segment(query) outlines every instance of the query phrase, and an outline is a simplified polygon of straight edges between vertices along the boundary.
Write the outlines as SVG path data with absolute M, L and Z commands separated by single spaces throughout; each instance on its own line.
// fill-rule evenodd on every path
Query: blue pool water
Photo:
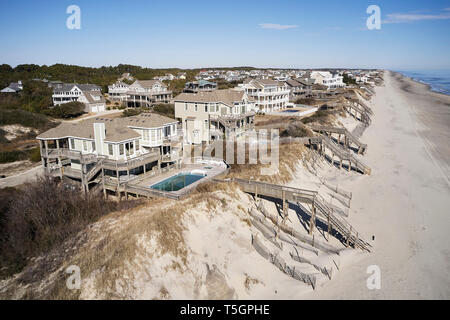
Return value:
M 192 174 L 188 172 L 183 172 L 168 178 L 150 187 L 153 189 L 164 191 L 177 191 L 203 178 L 205 176 L 200 174 Z
M 294 113 L 299 112 L 299 110 L 285 110 L 282 112 Z

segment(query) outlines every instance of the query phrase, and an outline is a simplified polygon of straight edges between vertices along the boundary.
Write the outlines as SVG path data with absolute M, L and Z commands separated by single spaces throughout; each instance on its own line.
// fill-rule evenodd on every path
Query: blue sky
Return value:
M 383 0 L 309 1 L 282 0 L 262 1 L 245 0 L 235 1 L 146 1 L 140 0 L 118 1 L 51 0 L 29 1 L 10 1 L 0 0 L 0 63 L 15 65 L 24 63 L 47 64 L 62 63 L 89 66 L 116 65 L 120 63 L 154 67 L 181 67 L 185 68 L 227 66 L 284 67 L 297 68 L 342 67 L 383 68 L 401 70 L 450 69 L 450 1 Z M 367 15 L 366 10 L 370 4 L 379 5 L 383 22 L 380 30 L 368 30 L 366 26 Z M 67 15 L 66 8 L 73 3 L 81 8 L 81 30 L 69 30 L 66 26 Z

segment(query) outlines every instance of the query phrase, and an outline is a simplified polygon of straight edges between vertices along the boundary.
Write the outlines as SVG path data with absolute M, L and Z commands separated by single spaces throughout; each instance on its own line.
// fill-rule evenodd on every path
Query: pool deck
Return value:
M 211 179 L 217 176 L 226 172 L 226 167 L 218 166 L 207 164 L 199 164 L 188 164 L 182 165 L 182 169 L 174 169 L 159 175 L 155 176 L 150 176 L 142 178 L 135 182 L 131 182 L 129 186 L 136 186 L 142 188 L 149 188 L 153 185 L 162 181 L 168 178 L 176 175 L 182 172 L 190 172 L 193 170 L 200 170 L 205 171 L 207 175 L 203 178 L 177 191 L 168 191 L 162 192 L 170 194 L 176 197 L 182 197 L 188 194 L 200 184 L 206 182 Z M 206 169 L 206 167 L 211 167 L 211 169 Z

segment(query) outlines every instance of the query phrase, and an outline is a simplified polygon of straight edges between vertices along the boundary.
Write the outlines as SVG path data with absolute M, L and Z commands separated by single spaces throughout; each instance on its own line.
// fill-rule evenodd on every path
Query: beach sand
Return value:
M 372 253 L 361 255 L 349 266 L 337 273 L 333 280 L 319 290 L 305 294 L 302 298 L 315 299 L 450 299 L 450 186 L 449 182 L 450 154 L 450 97 L 430 91 L 427 86 L 413 81 L 398 74 L 387 71 L 385 75 L 385 86 L 376 88 L 376 93 L 370 103 L 374 113 L 371 126 L 366 130 L 361 140 L 368 145 L 368 151 L 363 159 L 372 169 L 371 176 L 364 176 L 354 173 L 336 174 L 334 168 L 329 168 L 327 175 L 345 189 L 353 192 L 352 206 L 348 220 L 373 246 Z M 381 269 L 381 288 L 373 290 L 367 289 L 367 267 L 375 264 Z

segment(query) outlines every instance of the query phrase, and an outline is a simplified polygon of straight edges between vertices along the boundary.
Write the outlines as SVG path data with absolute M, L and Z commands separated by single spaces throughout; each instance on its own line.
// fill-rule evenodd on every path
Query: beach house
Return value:
M 255 100 L 256 110 L 264 113 L 276 111 L 285 108 L 289 101 L 289 97 L 290 91 L 287 85 L 283 82 L 279 82 L 269 79 L 248 79 L 244 81 L 244 83 L 238 86 L 243 89 L 247 95 Z
M 177 130 L 177 120 L 153 113 L 144 113 L 137 116 L 111 119 L 98 117 L 78 122 L 65 122 L 37 136 L 40 146 L 41 161 L 46 175 L 68 179 L 72 182 L 81 184 L 85 192 L 98 183 L 105 177 L 118 181 L 126 180 L 151 170 L 158 170 L 167 165 L 179 165 L 181 161 L 181 138 Z
M 101 89 L 99 86 L 92 84 L 80 84 L 72 83 L 74 84 L 64 83 L 50 83 L 49 85 L 53 90 L 52 98 L 54 106 L 57 106 L 65 103 L 77 101 L 83 103 L 85 106 L 85 112 L 100 112 L 105 110 L 105 105 L 106 101 L 101 93 Z
M 7 87 L 6 87 L 0 91 L 2 93 L 16 93 L 22 90 L 23 90 L 23 86 L 22 81 L 19 80 L 18 82 L 11 82 L 9 86 Z
M 290 92 L 290 93 L 289 97 L 291 101 L 295 101 L 297 98 L 302 97 L 307 97 L 311 95 L 312 85 L 313 81 L 309 81 L 304 79 L 290 79 L 286 81 L 286 85 Z
M 205 80 L 197 80 L 199 81 L 187 82 L 185 85 L 184 92 L 195 93 L 205 91 L 210 91 L 217 90 L 218 85 L 217 84 L 217 83 Z
M 109 99 L 112 101 L 123 101 L 127 99 L 127 93 L 129 90 L 130 85 L 122 81 L 117 81 L 117 82 L 113 84 L 108 86 L 108 91 Z
M 175 117 L 181 121 L 183 133 L 184 143 L 193 144 L 207 143 L 218 138 L 226 138 L 232 135 L 238 137 L 244 134 L 246 130 L 253 129 L 254 125 L 255 105 L 253 98 L 249 97 L 244 90 L 223 89 L 214 91 L 193 93 L 182 93 L 175 97 Z
M 83 103 L 85 106 L 84 112 L 95 113 L 105 111 L 106 101 L 105 97 L 100 93 L 102 92 L 94 91 L 82 91 L 82 92 L 77 101 Z
M 168 90 L 168 86 L 160 80 L 137 80 L 128 87 L 128 91 L 126 93 L 126 97 L 124 100 L 128 107 L 150 107 L 156 103 L 169 103 L 172 98 L 172 91 Z
M 345 83 L 343 81 L 343 76 L 342 76 L 337 73 L 332 73 L 328 71 L 312 71 L 310 74 L 310 78 L 315 80 L 315 84 L 318 84 L 323 85 L 330 89 L 340 88 L 345 87 Z

